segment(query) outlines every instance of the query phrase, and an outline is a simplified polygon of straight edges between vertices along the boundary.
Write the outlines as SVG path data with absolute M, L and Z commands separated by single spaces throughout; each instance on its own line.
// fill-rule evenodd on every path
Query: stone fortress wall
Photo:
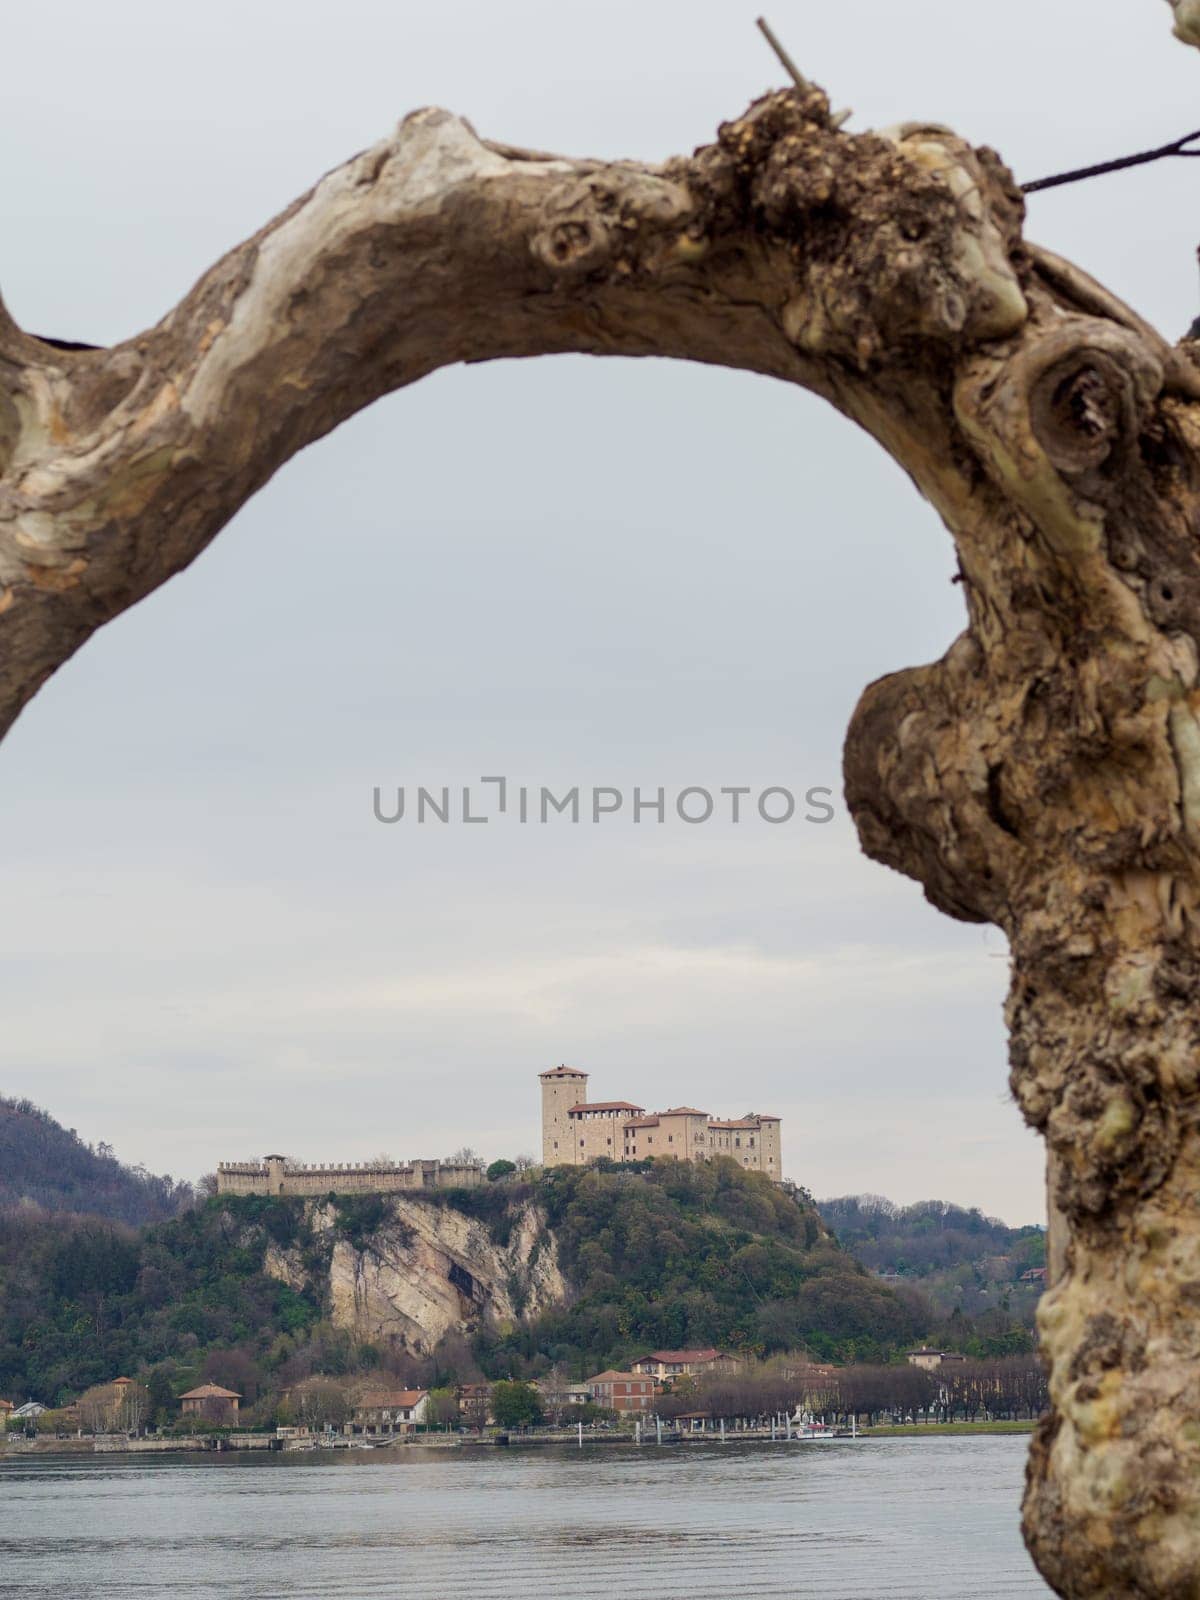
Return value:
M 372 1163 L 310 1164 L 295 1163 L 280 1155 L 268 1155 L 260 1162 L 221 1162 L 217 1169 L 217 1194 L 325 1196 L 331 1192 L 342 1194 L 407 1192 L 443 1188 L 478 1187 L 484 1180 L 481 1167 L 452 1165 L 433 1159 L 391 1164 Z

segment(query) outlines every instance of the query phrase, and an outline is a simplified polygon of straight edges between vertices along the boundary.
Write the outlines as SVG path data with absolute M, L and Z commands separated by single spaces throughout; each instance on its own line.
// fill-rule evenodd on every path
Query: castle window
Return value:
M 579 1142 L 582 1149 L 585 1145 L 585 1141 L 582 1137 Z
M 668 1135 L 668 1141 L 669 1143 L 673 1143 L 673 1135 Z
M 613 1142 L 611 1136 L 606 1141 L 607 1145 L 611 1147 Z

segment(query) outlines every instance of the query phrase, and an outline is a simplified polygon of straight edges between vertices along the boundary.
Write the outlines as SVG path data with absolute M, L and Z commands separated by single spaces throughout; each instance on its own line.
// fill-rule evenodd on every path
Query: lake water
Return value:
M 978 1436 L 809 1445 L 435 1451 L 414 1449 L 315 1456 L 27 1459 L 0 1466 L 0 1596 L 193 1600 L 301 1597 L 414 1600 L 668 1600 L 822 1596 L 831 1600 L 977 1600 L 1050 1595 L 1021 1546 L 1017 1513 L 1027 1441 L 1022 1437 Z

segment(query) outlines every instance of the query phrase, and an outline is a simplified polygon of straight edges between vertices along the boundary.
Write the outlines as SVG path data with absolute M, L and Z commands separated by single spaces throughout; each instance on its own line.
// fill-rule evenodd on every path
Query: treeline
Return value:
M 884 1412 L 899 1420 L 963 1421 L 1034 1418 L 1049 1406 L 1046 1373 L 1037 1358 L 1029 1355 L 988 1360 L 949 1362 L 929 1372 L 915 1366 L 864 1366 L 840 1370 L 828 1403 L 844 1414 L 852 1412 L 874 1423 Z
M 1043 1286 L 1034 1269 L 1045 1265 L 1045 1232 L 1034 1225 L 1014 1229 L 980 1212 L 933 1199 L 902 1208 L 877 1195 L 856 1195 L 818 1202 L 822 1218 L 848 1250 L 891 1284 L 917 1287 L 931 1302 L 939 1322 L 956 1315 L 981 1323 L 1011 1323 L 1032 1332 L 1036 1308 Z M 973 1354 L 999 1354 L 1001 1350 L 975 1347 Z
M 919 1277 L 970 1263 L 995 1262 L 997 1269 L 1014 1278 L 1029 1267 L 1045 1264 L 1044 1231 L 1032 1226 L 1011 1228 L 998 1219 L 986 1217 L 982 1212 L 935 1199 L 902 1207 L 878 1195 L 855 1195 L 817 1201 L 821 1217 L 840 1242 L 870 1268 Z
M 834 1422 L 854 1416 L 872 1425 L 885 1416 L 901 1422 L 939 1422 L 1035 1418 L 1048 1407 L 1047 1379 L 1039 1362 L 1030 1355 L 987 1361 L 950 1362 L 931 1372 L 908 1363 L 854 1365 L 840 1368 L 772 1363 L 742 1373 L 679 1381 L 658 1403 L 658 1413 L 667 1420 L 698 1413 L 717 1419 L 754 1421 L 803 1411 Z
M 136 1226 L 169 1218 L 194 1200 L 192 1185 L 120 1163 L 109 1144 L 89 1145 L 72 1129 L 63 1128 L 51 1115 L 28 1100 L 0 1097 L 0 1204 L 32 1204 L 45 1210 L 92 1214 Z
M 211 1351 L 240 1347 L 257 1358 L 278 1361 L 322 1320 L 320 1297 L 298 1293 L 262 1272 L 267 1231 L 248 1229 L 238 1221 L 237 1208 L 213 1203 L 138 1232 L 114 1221 L 10 1205 L 0 1215 L 0 1394 L 58 1404 L 119 1375 L 140 1377 L 164 1362 L 183 1375 L 197 1374 Z

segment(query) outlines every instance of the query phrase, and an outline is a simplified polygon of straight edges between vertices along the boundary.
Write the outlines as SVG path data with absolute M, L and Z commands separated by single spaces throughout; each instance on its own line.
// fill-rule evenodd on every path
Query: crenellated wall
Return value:
M 320 1197 L 332 1193 L 389 1193 L 437 1188 L 475 1187 L 484 1181 L 481 1167 L 450 1165 L 435 1159 L 393 1164 L 368 1163 L 306 1164 L 291 1162 L 280 1156 L 269 1156 L 260 1162 L 221 1162 L 217 1169 L 217 1194 L 294 1195 Z

